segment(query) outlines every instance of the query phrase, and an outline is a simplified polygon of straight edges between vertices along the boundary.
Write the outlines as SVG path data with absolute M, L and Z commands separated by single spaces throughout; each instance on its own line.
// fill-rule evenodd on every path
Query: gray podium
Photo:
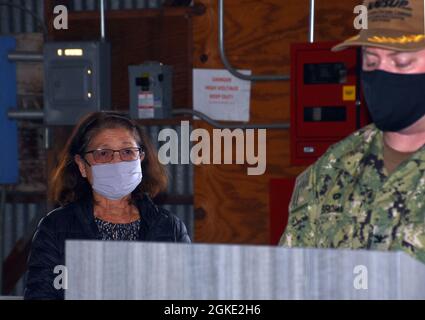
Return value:
M 68 271 L 68 287 L 65 299 L 173 299 L 177 300 L 190 299 L 260 300 L 269 299 L 425 299 L 425 265 L 402 252 L 384 252 L 308 249 L 287 249 L 278 247 L 223 245 L 123 242 L 86 241 L 66 241 L 66 264 Z

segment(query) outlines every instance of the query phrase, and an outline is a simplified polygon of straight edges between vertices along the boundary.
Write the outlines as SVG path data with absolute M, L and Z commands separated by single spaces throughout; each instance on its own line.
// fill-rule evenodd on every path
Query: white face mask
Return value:
M 116 163 L 101 164 L 92 166 L 93 183 L 92 187 L 95 192 L 111 200 L 118 200 L 128 195 L 135 190 L 142 180 L 141 159 L 131 161 L 123 161 Z

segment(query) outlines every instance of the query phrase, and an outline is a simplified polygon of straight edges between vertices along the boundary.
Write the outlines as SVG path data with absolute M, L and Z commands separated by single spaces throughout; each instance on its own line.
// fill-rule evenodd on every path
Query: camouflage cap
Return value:
M 399 51 L 416 51 L 425 48 L 425 0 L 366 0 L 364 3 L 368 10 L 368 28 L 361 30 L 359 34 L 335 46 L 332 50 L 339 51 L 352 46 L 370 46 Z

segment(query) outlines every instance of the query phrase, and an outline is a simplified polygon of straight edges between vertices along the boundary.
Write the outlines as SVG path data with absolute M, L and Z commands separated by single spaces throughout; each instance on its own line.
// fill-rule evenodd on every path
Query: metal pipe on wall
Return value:
M 227 70 L 234 76 L 243 80 L 250 81 L 286 81 L 290 79 L 290 75 L 286 74 L 287 75 L 246 75 L 241 73 L 232 66 L 228 60 L 225 50 L 224 39 L 224 0 L 218 0 L 219 10 L 219 46 L 220 56 L 223 63 Z
M 104 0 L 101 0 L 100 3 L 100 7 L 101 25 L 101 40 L 102 42 L 105 41 L 105 13 Z
M 218 0 L 219 11 L 219 46 L 220 56 L 223 63 L 227 70 L 233 75 L 238 78 L 249 81 L 285 81 L 290 80 L 290 75 L 246 75 L 241 73 L 232 66 L 227 58 L 225 50 L 224 39 L 224 0 Z M 309 29 L 309 42 L 312 43 L 314 42 L 315 28 L 315 0 L 310 0 L 310 6 Z
M 8 59 L 13 62 L 42 62 L 44 58 L 42 53 L 34 52 L 25 52 L 13 51 L 15 52 L 10 52 L 8 55 Z
M 7 113 L 8 118 L 14 120 L 43 120 L 44 118 L 44 112 L 41 110 L 24 110 L 10 109 Z
M 221 129 L 290 129 L 290 123 L 282 123 L 260 124 L 251 124 L 247 123 L 233 124 L 223 124 L 209 117 L 203 113 L 192 109 L 176 109 L 172 111 L 172 115 L 191 115 L 196 116 L 216 128 Z M 9 110 L 7 114 L 10 119 L 17 120 L 43 120 L 44 116 L 44 112 L 41 110 Z
M 309 41 L 310 43 L 314 43 L 315 29 L 314 30 L 315 24 L 315 0 L 310 0 L 310 15 L 309 22 L 310 20 L 309 27 Z
M 196 116 L 200 118 L 204 121 L 216 128 L 221 129 L 289 129 L 290 125 L 289 123 L 283 123 L 261 124 L 251 124 L 247 123 L 235 124 L 223 124 L 209 117 L 203 113 L 195 110 L 189 109 L 176 109 L 172 111 L 172 115 L 177 115 L 188 114 Z

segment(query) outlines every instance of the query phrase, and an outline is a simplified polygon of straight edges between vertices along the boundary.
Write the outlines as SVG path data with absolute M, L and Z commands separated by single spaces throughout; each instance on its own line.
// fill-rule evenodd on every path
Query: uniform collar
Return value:
M 356 132 L 352 135 L 334 146 L 329 150 L 332 154 L 330 159 L 334 161 L 334 166 L 346 170 L 350 172 L 356 169 L 361 164 L 361 160 L 368 156 L 374 158 L 379 161 L 383 161 L 383 151 L 384 145 L 383 136 L 383 132 L 372 123 Z M 410 161 L 414 160 L 421 163 L 420 167 L 425 169 L 425 145 L 415 152 L 409 160 Z

